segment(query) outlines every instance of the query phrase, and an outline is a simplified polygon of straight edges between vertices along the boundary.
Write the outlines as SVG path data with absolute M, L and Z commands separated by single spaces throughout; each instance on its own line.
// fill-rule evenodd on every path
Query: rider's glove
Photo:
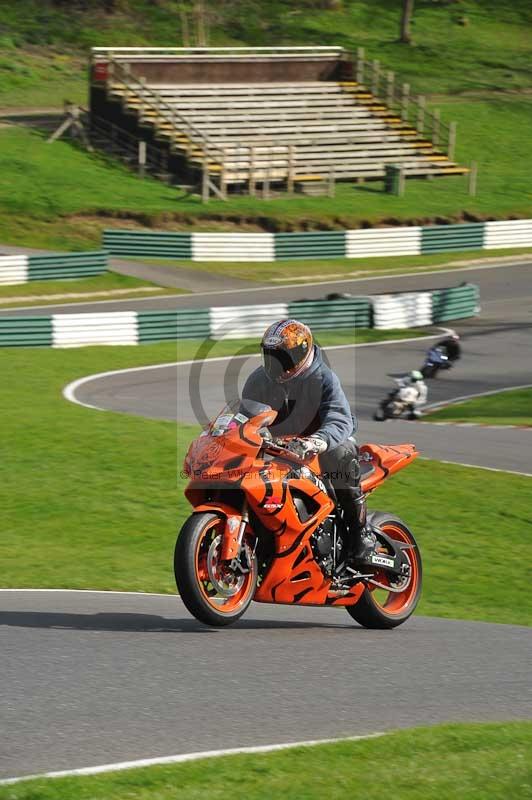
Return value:
M 301 458 L 305 458 L 312 454 L 320 454 L 326 451 L 328 446 L 327 442 L 319 436 L 312 436 L 302 439 L 296 439 L 289 443 L 289 449 Z

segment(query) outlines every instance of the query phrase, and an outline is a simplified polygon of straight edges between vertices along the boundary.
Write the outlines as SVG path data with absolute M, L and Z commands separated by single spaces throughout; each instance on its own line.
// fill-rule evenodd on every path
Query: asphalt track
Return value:
M 499 266 L 470 267 L 415 274 L 407 276 L 336 279 L 330 282 L 305 283 L 301 281 L 286 285 L 263 285 L 240 281 L 221 275 L 214 278 L 216 287 L 214 291 L 203 290 L 190 294 L 130 300 L 37 306 L 0 310 L 0 316 L 31 316 L 54 313 L 72 313 L 137 310 L 170 310 L 180 308 L 201 308 L 269 303 L 321 298 L 331 292 L 348 292 L 358 295 L 365 295 L 385 292 L 425 290 L 457 285 L 464 281 L 480 284 L 483 299 L 490 300 L 503 297 L 509 300 L 530 296 L 531 286 L 532 260 L 512 264 L 504 262 Z M 205 286 L 213 284 L 213 276 L 205 272 Z M 126 270 L 130 270 L 131 263 L 127 262 Z
M 243 620 L 228 630 L 211 630 L 195 622 L 175 597 L 116 594 L 0 591 L 1 727 L 0 778 L 188 752 L 358 734 L 439 722 L 532 718 L 530 667 L 532 660 L 531 628 L 415 617 L 395 632 L 374 632 L 357 627 L 343 610 L 261 606 L 254 603 Z M 386 374 L 418 366 L 427 342 L 406 342 L 385 346 L 328 350 L 331 365 L 338 370 L 361 419 L 361 439 L 416 442 L 425 455 L 531 473 L 531 431 L 444 427 L 406 423 L 378 425 L 368 419 L 386 384 Z M 455 369 L 431 385 L 431 401 L 504 386 L 530 383 L 532 273 L 528 267 L 486 271 L 482 317 L 456 326 L 464 336 L 464 359 Z M 196 415 L 189 398 L 190 366 L 119 374 L 85 383 L 76 394 L 82 402 L 154 417 L 194 421 Z M 217 411 L 224 398 L 257 362 L 247 358 L 240 361 L 203 364 L 198 384 L 207 415 Z
M 359 734 L 447 721 L 478 721 L 532 718 L 530 675 L 532 632 L 531 628 L 416 617 L 394 632 L 367 631 L 355 625 L 343 609 L 313 609 L 252 605 L 245 617 L 229 630 L 208 629 L 193 620 L 176 597 L 92 593 L 0 592 L 0 627 L 3 691 L 0 708 L 3 731 L 0 764 L 0 778 L 189 752 Z
M 532 474 L 532 429 L 484 428 L 451 425 L 441 426 L 405 422 L 374 423 L 371 419 L 378 401 L 393 382 L 388 377 L 420 366 L 429 342 L 416 340 L 385 345 L 326 349 L 326 356 L 331 366 L 340 376 L 348 397 L 359 418 L 359 440 L 392 443 L 412 440 L 425 456 L 436 459 Z M 488 271 L 485 299 L 481 288 L 482 312 L 479 318 L 460 322 L 456 327 L 463 339 L 463 358 L 454 368 L 429 384 L 429 401 L 433 403 L 507 387 L 531 384 L 532 324 L 532 269 L 523 271 L 515 268 L 515 280 L 497 270 Z M 74 395 L 79 401 L 100 408 L 190 423 L 203 422 L 217 413 L 226 401 L 237 396 L 247 375 L 259 363 L 258 357 L 244 356 L 237 359 L 225 359 L 192 365 L 186 363 L 144 370 L 126 371 L 95 378 L 79 386 Z

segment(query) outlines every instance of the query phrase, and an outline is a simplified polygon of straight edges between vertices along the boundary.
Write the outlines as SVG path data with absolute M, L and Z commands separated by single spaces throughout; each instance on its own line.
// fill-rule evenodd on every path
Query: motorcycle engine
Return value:
M 336 520 L 332 517 L 328 517 L 317 529 L 310 539 L 313 554 L 325 577 L 330 578 L 337 563 L 341 560 L 341 552 L 342 546 L 341 539 L 336 534 Z

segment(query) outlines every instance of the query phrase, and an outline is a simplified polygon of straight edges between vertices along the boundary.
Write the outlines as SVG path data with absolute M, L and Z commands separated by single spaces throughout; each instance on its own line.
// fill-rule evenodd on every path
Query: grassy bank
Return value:
M 490 396 L 481 397 L 457 404 L 452 405 L 446 408 L 429 413 L 427 417 L 428 422 L 437 421 L 472 422 L 485 424 L 502 425 L 513 425 L 532 426 L 532 388 L 498 393 Z
M 77 777 L 36 781 L 0 788 L 0 800 L 63 800 L 74 797 L 83 800 L 144 800 L 151 797 L 160 800 L 222 800 L 229 795 L 237 800 L 269 800 L 273 797 L 282 797 L 286 800 L 343 800 L 347 797 L 357 800 L 380 800 L 384 795 L 399 800 L 446 800 L 453 797 L 462 800 L 524 800 L 532 796 L 532 767 L 530 756 L 532 745 L 532 722 L 448 725 L 400 731 L 373 739 L 322 745 L 309 748 L 291 748 L 282 752 L 257 755 L 238 755 L 171 766 L 160 766 L 88 777 Z
M 3 525 L 0 553 L 3 586 L 91 588 L 173 592 L 172 555 L 176 531 L 190 510 L 182 496 L 183 480 L 175 480 L 189 442 L 196 434 L 196 428 L 121 414 L 98 412 L 65 402 L 60 391 L 69 381 L 95 372 L 176 360 L 175 345 L 163 344 L 132 348 L 87 348 L 72 350 L 25 350 L 0 352 L 0 365 L 4 382 L 0 403 L 4 429 L 1 454 Z M 523 521 L 529 518 L 529 479 L 512 475 L 495 475 L 482 470 L 421 461 L 396 476 L 372 498 L 372 506 L 395 510 L 411 524 L 419 539 L 425 562 L 426 581 L 420 612 L 425 614 L 532 625 L 532 600 L 521 556 Z M 500 536 L 505 543 L 505 592 L 493 594 L 493 565 L 500 559 Z M 469 568 L 472 549 L 476 554 L 474 578 Z M 191 354 L 180 348 L 181 359 Z
M 263 5 L 247 0 L 229 0 L 208 11 L 209 44 L 214 45 L 341 45 L 351 50 L 364 45 L 370 58 L 380 58 L 386 69 L 394 69 L 418 92 L 447 94 L 471 91 L 518 90 L 530 86 L 532 81 L 530 68 L 532 47 L 527 29 L 531 19 L 530 4 L 524 0 L 516 0 L 512 5 L 468 0 L 458 3 L 421 3 L 415 9 L 413 29 L 414 46 L 408 47 L 398 43 L 400 8 L 394 0 L 345 0 L 335 3 L 279 0 Z M 119 2 L 55 3 L 45 0 L 20 0 L 15 4 L 3 4 L 0 8 L 0 106 L 59 105 L 64 97 L 84 103 L 86 94 L 85 54 L 90 46 L 116 46 L 118 30 L 121 44 L 144 46 L 175 46 L 183 43 L 182 20 L 179 7 L 172 1 L 123 0 Z
M 408 182 L 405 196 L 401 198 L 385 194 L 379 182 L 365 185 L 338 184 L 336 198 L 282 197 L 269 202 L 244 196 L 202 205 L 199 199 L 151 179 L 141 180 L 120 165 L 77 149 L 65 141 L 47 145 L 40 134 L 24 129 L 3 128 L 0 132 L 0 241 L 48 248 L 81 249 L 98 246 L 102 228 L 122 226 L 188 230 L 200 229 L 291 230 L 355 227 L 365 224 L 426 224 L 438 221 L 454 221 L 512 216 L 532 216 L 532 196 L 524 164 L 532 160 L 532 142 L 528 134 L 528 121 L 532 112 L 532 97 L 506 97 L 501 99 L 449 102 L 442 106 L 445 118 L 459 120 L 458 159 L 464 163 L 476 158 L 480 164 L 478 197 L 472 198 L 467 195 L 465 178 L 450 178 L 433 181 L 413 180 Z
M 33 281 L 23 284 L 8 286 L 0 286 L 0 310 L 11 307 L 35 305 L 55 304 L 59 302 L 70 303 L 89 302 L 109 299 L 146 298 L 168 294 L 180 294 L 183 290 L 175 289 L 166 289 L 136 278 L 111 272 L 102 275 L 83 279 L 40 281 Z

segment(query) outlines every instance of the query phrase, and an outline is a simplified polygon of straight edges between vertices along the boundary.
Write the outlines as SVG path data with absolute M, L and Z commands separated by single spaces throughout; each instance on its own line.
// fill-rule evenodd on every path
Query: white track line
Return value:
M 235 355 L 194 360 L 178 361 L 146 366 L 107 371 L 90 375 L 76 380 L 68 384 L 62 391 L 63 397 L 70 402 L 90 409 L 102 411 L 109 411 L 109 409 L 96 406 L 79 400 L 76 396 L 76 391 L 83 385 L 92 381 L 111 376 L 166 368 L 176 366 L 175 368 L 208 362 L 214 363 L 246 358 L 258 358 L 260 353 L 251 354 Z M 413 337 L 356 344 L 348 344 L 325 347 L 321 348 L 326 351 L 353 348 L 384 346 L 429 340 L 440 337 L 442 332 L 448 334 L 452 331 L 447 328 L 438 326 L 439 333 L 420 337 Z
M 235 748 L 182 754 L 114 763 L 84 768 L 9 778 L 0 780 L 0 785 L 8 785 L 30 780 L 41 779 L 59 778 L 71 776 L 87 776 L 160 765 L 176 764 L 196 760 L 243 754 L 261 754 L 299 747 L 311 747 L 322 745 L 364 740 L 382 736 L 385 734 L 378 732 L 371 734 L 340 738 L 315 740 Z
M 286 289 L 297 288 L 305 289 L 307 287 L 335 285 L 368 281 L 374 281 L 423 276 L 438 274 L 458 273 L 471 271 L 488 270 L 518 266 L 524 266 L 530 263 L 532 255 L 528 255 L 520 260 L 518 256 L 510 262 L 491 264 L 481 263 L 467 267 L 443 269 L 436 269 L 419 272 L 414 271 L 396 274 L 392 272 L 385 275 L 369 277 L 354 277 L 330 281 L 326 280 L 304 283 L 296 283 L 271 286 L 255 286 L 251 283 L 249 288 L 195 292 L 172 295 L 167 295 L 163 298 L 151 298 L 152 300 L 162 299 L 175 300 L 177 301 L 192 297 L 212 296 L 271 291 L 282 291 Z M 89 304 L 80 303 L 82 304 L 50 304 L 15 307 L 8 310 L 45 309 L 49 307 L 62 308 Z M 98 305 L 109 303 L 136 303 L 144 301 L 148 298 L 98 301 Z M 146 266 L 154 266 L 147 263 Z

